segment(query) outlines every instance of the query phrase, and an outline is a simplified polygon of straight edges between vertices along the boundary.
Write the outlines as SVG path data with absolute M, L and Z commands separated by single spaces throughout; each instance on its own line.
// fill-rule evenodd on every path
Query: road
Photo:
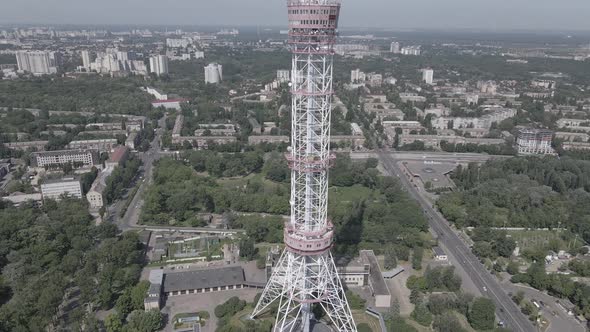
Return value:
M 463 164 L 473 162 L 482 163 L 492 159 L 508 158 L 509 156 L 491 155 L 475 153 L 462 153 L 440 152 L 429 152 L 407 151 L 388 151 L 396 160 L 403 161 L 419 161 L 426 160 L 435 162 L 450 163 Z M 353 152 L 350 154 L 352 159 L 366 159 L 371 157 L 378 158 L 378 152 Z
M 143 205 L 143 194 L 148 186 L 153 181 L 152 177 L 154 160 L 155 161 L 160 158 L 160 141 L 165 125 L 166 115 L 159 120 L 159 128 L 156 129 L 156 134 L 150 146 L 149 150 L 140 155 L 143 163 L 143 179 L 138 179 L 138 181 L 142 181 L 139 188 L 126 211 L 125 215 L 121 219 L 119 216 L 119 212 L 126 200 L 121 200 L 108 208 L 109 216 L 109 220 L 115 223 L 121 231 L 129 230 L 137 227 L 140 213 Z
M 418 202 L 427 215 L 431 229 L 437 235 L 439 240 L 456 259 L 458 263 L 465 270 L 481 293 L 493 300 L 497 309 L 497 315 L 506 325 L 506 327 L 514 331 L 533 332 L 537 330 L 531 323 L 520 311 L 494 276 L 489 273 L 467 246 L 452 229 L 447 221 L 433 208 L 432 204 L 422 197 L 415 188 L 403 174 L 397 163 L 396 154 L 383 150 L 378 150 L 376 153 L 382 163 L 384 168 L 390 175 L 399 177 L 402 184 L 407 190 L 410 195 Z

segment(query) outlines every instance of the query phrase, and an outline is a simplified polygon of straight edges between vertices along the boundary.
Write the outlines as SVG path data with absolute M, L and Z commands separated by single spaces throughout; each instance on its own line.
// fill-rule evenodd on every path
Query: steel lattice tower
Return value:
M 285 248 L 275 267 L 252 316 L 256 317 L 273 303 L 278 302 L 278 309 L 274 327 L 274 331 L 310 331 L 313 317 L 313 306 L 321 306 L 332 324 L 335 331 L 356 331 L 356 327 L 349 307 L 330 251 L 333 240 L 333 226 L 327 217 L 328 191 L 328 170 L 334 157 L 329 151 L 332 87 L 333 56 L 340 8 L 340 0 L 288 0 L 289 43 L 292 54 L 291 88 L 292 100 L 292 121 L 291 146 L 287 158 L 291 171 L 291 219 L 285 224 L 284 235 Z

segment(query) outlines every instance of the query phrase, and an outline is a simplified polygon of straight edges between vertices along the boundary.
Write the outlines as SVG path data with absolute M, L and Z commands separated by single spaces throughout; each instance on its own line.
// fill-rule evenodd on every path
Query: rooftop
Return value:
M 390 295 L 390 292 L 383 278 L 376 256 L 372 250 L 361 250 L 360 255 L 362 259 L 369 263 L 370 267 L 370 271 L 369 280 L 375 294 L 376 295 Z
M 232 285 L 244 284 L 245 281 L 244 272 L 242 268 L 238 266 L 190 271 L 171 273 L 167 273 L 164 278 L 164 292 L 168 293 L 169 292 L 193 289 L 197 289 L 218 287 Z
M 125 146 L 122 146 L 115 148 L 113 153 L 110 155 L 109 162 L 117 162 L 117 163 L 121 161 L 127 153 L 128 152 L 128 148 Z

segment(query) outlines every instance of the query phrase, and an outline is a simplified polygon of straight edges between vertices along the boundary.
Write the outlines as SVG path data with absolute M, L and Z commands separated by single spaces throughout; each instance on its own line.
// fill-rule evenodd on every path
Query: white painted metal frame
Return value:
M 292 27 L 294 38 L 290 40 L 293 52 L 291 89 L 292 95 L 292 132 L 290 153 L 287 157 L 291 168 L 291 219 L 286 227 L 285 236 L 286 247 L 276 265 L 257 305 L 252 314 L 253 319 L 264 312 L 274 303 L 279 303 L 273 331 L 310 331 L 313 318 L 312 308 L 314 304 L 322 306 L 334 331 L 357 332 L 330 250 L 332 242 L 332 226 L 327 219 L 328 187 L 328 169 L 332 158 L 329 151 L 333 66 L 333 46 L 336 26 L 326 28 L 320 25 L 309 28 L 300 26 L 299 19 L 308 19 L 299 17 Z M 340 3 L 336 0 L 289 0 L 290 9 L 298 9 L 296 16 L 302 11 L 311 14 L 310 19 L 317 19 L 317 14 L 329 11 L 337 15 L 328 19 L 337 22 Z M 334 10 L 327 9 L 316 5 L 335 5 Z M 327 16 L 319 19 L 327 21 Z M 299 244 L 300 248 L 290 246 Z

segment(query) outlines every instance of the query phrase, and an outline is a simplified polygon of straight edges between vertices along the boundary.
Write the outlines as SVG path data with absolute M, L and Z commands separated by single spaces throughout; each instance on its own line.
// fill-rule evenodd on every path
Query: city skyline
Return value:
M 342 15 L 342 27 L 356 27 L 406 29 L 470 29 L 500 31 L 513 30 L 557 30 L 561 31 L 590 30 L 586 22 L 586 13 L 590 12 L 590 2 L 585 0 L 568 0 L 566 4 L 545 0 L 523 0 L 507 3 L 490 2 L 482 3 L 466 0 L 450 0 L 443 2 L 432 0 L 423 0 L 412 2 L 394 2 L 383 0 L 366 0 L 362 2 L 345 1 L 350 10 Z M 245 26 L 259 25 L 264 26 L 285 26 L 286 15 L 282 9 L 285 1 L 281 0 L 274 1 L 252 0 L 247 2 L 235 0 L 225 0 L 211 2 L 180 0 L 166 4 L 166 8 L 162 8 L 162 3 L 150 0 L 140 2 L 136 0 L 124 1 L 104 0 L 100 6 L 93 6 L 87 1 L 56 0 L 50 4 L 40 0 L 23 0 L 16 3 L 5 3 L 0 18 L 0 24 L 127 24 L 188 25 L 205 26 L 212 25 Z M 231 7 L 231 11 L 224 10 Z

